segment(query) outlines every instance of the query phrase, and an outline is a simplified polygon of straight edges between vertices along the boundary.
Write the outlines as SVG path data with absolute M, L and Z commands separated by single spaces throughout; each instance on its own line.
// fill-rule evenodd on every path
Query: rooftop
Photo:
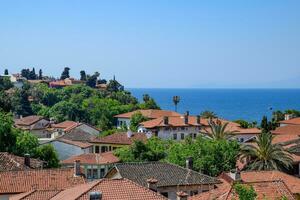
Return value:
M 139 112 L 144 116 L 150 119 L 154 119 L 165 116 L 170 116 L 168 117 L 175 116 L 180 116 L 182 115 L 178 113 L 173 111 L 165 110 L 150 109 L 146 110 L 138 110 L 131 112 L 120 114 L 113 117 L 118 118 L 131 118 L 132 115 L 138 112 Z
M 294 135 L 300 135 L 300 126 L 298 125 L 285 125 L 287 126 L 283 126 L 276 128 L 277 129 L 271 132 L 274 134 L 279 134 Z
M 288 120 L 284 120 L 279 122 L 281 124 L 285 124 L 296 125 L 300 125 L 300 117 L 296 117 L 298 118 L 293 118 Z
M 114 156 L 113 153 L 114 152 L 105 152 L 105 153 L 98 154 L 100 153 L 93 153 L 83 154 L 75 156 L 73 156 L 67 159 L 62 161 L 61 164 L 72 164 L 77 160 L 79 160 L 81 164 L 94 164 L 92 165 L 99 164 L 110 164 L 119 162 L 119 161 L 118 157 Z
M 15 124 L 18 126 L 29 126 L 35 123 L 44 118 L 43 116 L 34 115 L 30 115 L 32 116 L 29 116 L 18 119 L 15 120 Z
M 147 179 L 152 178 L 158 180 L 157 185 L 159 187 L 167 186 L 190 185 L 211 184 L 215 184 L 220 183 L 218 179 L 205 175 L 195 171 L 172 164 L 168 163 L 160 162 L 146 162 L 142 163 L 124 163 L 116 164 L 114 169 L 107 173 L 107 178 L 113 175 L 115 171 L 119 172 L 122 178 L 126 178 L 135 182 L 147 188 Z
M 30 167 L 25 165 L 24 161 L 24 157 L 17 156 L 9 153 L 7 152 L 0 152 L 0 171 L 4 171 L 21 170 L 33 168 L 42 168 L 43 166 L 43 161 L 41 161 L 37 159 L 30 158 Z
M 57 190 L 64 189 L 80 184 L 85 183 L 84 178 L 82 177 L 74 177 L 74 169 L 44 169 L 42 170 L 30 170 L 14 171 L 0 172 L 0 194 L 16 193 L 20 193 L 27 192 L 31 190 L 48 190 L 55 189 Z
M 114 134 L 103 137 L 99 137 L 89 142 L 94 143 L 99 143 L 116 144 L 131 145 L 135 140 L 142 141 L 146 141 L 147 139 L 146 135 L 143 133 L 132 133 L 131 137 L 128 137 L 128 134 L 125 132 L 121 132 L 123 133 L 114 133 Z

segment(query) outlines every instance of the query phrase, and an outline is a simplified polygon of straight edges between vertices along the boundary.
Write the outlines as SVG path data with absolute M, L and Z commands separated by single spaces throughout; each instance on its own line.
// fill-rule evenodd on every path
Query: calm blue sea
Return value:
M 260 121 L 263 115 L 271 116 L 273 110 L 300 109 L 300 89 L 142 89 L 132 88 L 128 89 L 134 96 L 141 100 L 143 95 L 144 94 L 148 94 L 155 99 L 162 109 L 174 110 L 174 106 L 171 98 L 175 95 L 181 96 L 181 100 L 178 106 L 178 111 L 182 113 L 188 110 L 192 114 L 196 115 L 205 110 L 213 111 L 221 117 L 229 120 L 242 119 L 250 121 Z

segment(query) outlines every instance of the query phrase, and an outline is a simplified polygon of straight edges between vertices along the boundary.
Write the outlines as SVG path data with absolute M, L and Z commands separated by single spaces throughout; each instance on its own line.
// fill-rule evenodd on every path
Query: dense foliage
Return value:
M 235 184 L 234 186 L 234 190 L 237 194 L 237 195 L 239 198 L 239 200 L 255 200 L 257 196 L 257 194 L 254 189 L 253 186 L 249 186 L 241 184 Z
M 239 158 L 243 161 L 244 160 L 248 160 L 246 168 L 252 170 L 282 170 L 289 169 L 292 165 L 292 161 L 293 161 L 291 156 L 280 144 L 272 144 L 273 136 L 269 133 L 262 132 L 256 140 L 254 145 L 252 144 L 242 145 L 241 152 L 240 151 L 241 157 Z
M 140 123 L 148 120 L 149 119 L 141 114 L 143 113 L 137 112 L 135 113 L 131 116 L 130 125 L 130 130 L 136 132 L 137 132 L 138 128 L 138 127 Z
M 29 153 L 31 157 L 40 159 L 46 162 L 46 167 L 59 167 L 59 161 L 58 156 L 56 152 L 52 146 L 50 147 L 39 146 L 38 140 L 35 136 L 28 132 L 19 130 L 13 127 L 12 115 L 9 113 L 0 112 L 0 152 L 9 152 L 20 156 L 24 156 L 24 154 Z
M 195 140 L 188 138 L 184 141 L 180 142 L 165 140 L 160 139 L 156 137 L 151 137 L 145 144 L 141 142 L 135 142 L 131 147 L 127 147 L 121 148 L 116 150 L 115 154 L 124 162 L 152 161 L 156 161 L 161 160 L 176 164 L 184 167 L 188 157 L 192 157 L 194 162 L 193 169 L 204 173 L 212 176 L 216 176 L 224 171 L 228 171 L 234 168 L 236 163 L 236 159 L 238 155 L 239 151 L 239 145 L 236 141 L 218 140 L 212 140 L 203 137 L 199 137 Z

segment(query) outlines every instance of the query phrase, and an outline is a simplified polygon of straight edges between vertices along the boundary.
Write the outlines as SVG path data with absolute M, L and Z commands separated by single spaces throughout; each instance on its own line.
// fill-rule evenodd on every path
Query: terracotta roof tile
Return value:
M 150 119 L 154 119 L 165 116 L 170 116 L 168 117 L 175 116 L 180 116 L 182 115 L 178 113 L 173 111 L 163 110 L 150 109 L 146 110 L 138 110 L 131 112 L 120 114 L 113 117 L 118 118 L 131 118 L 132 115 L 138 112 L 139 112 L 144 116 Z
M 61 137 L 59 138 L 58 138 L 55 140 L 66 143 L 67 144 L 69 144 L 80 147 L 81 148 L 87 148 L 93 146 L 91 143 L 79 141 L 76 141 L 65 139 Z
M 300 193 L 300 179 L 296 177 L 290 175 L 279 171 L 250 171 L 246 172 L 242 172 L 241 174 L 241 178 L 243 182 L 253 182 L 266 181 L 270 181 L 283 180 L 284 182 L 292 193 Z
M 26 166 L 24 163 L 24 157 L 17 156 L 6 152 L 0 152 L 0 171 L 4 171 L 21 170 L 33 168 L 42 168 L 43 166 L 43 161 L 41 161 L 37 159 L 30 158 L 30 167 Z
M 97 143 L 112 144 L 116 144 L 131 145 L 135 140 L 144 141 L 144 143 L 147 139 L 146 135 L 143 133 L 132 133 L 132 136 L 130 137 L 128 137 L 127 133 L 121 132 L 123 133 L 114 133 L 114 134 L 103 137 L 98 138 L 91 141 L 89 142 L 93 143 Z
M 281 134 L 296 135 L 300 135 L 300 126 L 298 125 L 287 125 L 285 126 L 279 127 L 275 130 L 271 132 L 274 134 Z
M 288 119 L 290 120 L 285 120 L 278 122 L 281 124 L 287 124 L 296 125 L 300 125 L 300 117 L 296 117 L 298 118 Z
M 49 200 L 63 190 L 33 190 L 25 193 L 23 193 L 16 195 L 14 195 L 8 199 L 11 200 Z
M 9 193 L 19 193 L 26 192 L 37 189 L 40 190 L 64 189 L 80 184 L 85 183 L 83 177 L 74 177 L 74 169 L 46 169 L 44 170 L 30 170 L 16 171 L 0 172 L 0 194 Z
M 293 200 L 297 199 L 295 197 L 290 191 L 284 182 L 280 180 L 276 180 L 278 181 L 260 181 L 258 182 L 240 183 L 247 187 L 252 186 L 257 194 L 256 200 L 275 199 L 282 199 L 280 198 L 285 197 L 289 200 Z M 233 186 L 228 187 L 220 188 L 219 188 L 190 197 L 188 200 L 226 200 L 239 199 L 234 190 Z
M 80 124 L 79 122 L 69 121 L 65 121 L 57 124 L 52 124 L 52 127 L 55 128 L 66 129 L 70 129 L 74 127 L 76 127 Z
M 44 118 L 43 116 L 42 116 L 33 115 L 29 116 L 18 119 L 15 120 L 15 125 L 20 126 L 29 126 L 35 123 Z
M 140 199 L 147 200 L 166 200 L 166 198 L 159 194 L 141 186 L 129 180 L 125 179 L 104 179 L 92 182 L 74 187 L 63 191 L 50 200 L 66 200 L 64 199 L 73 200 L 89 200 L 89 192 L 98 191 L 102 193 L 102 200 L 142 200 Z
M 198 124 L 196 121 L 196 117 L 194 116 L 188 116 L 188 122 L 186 125 L 185 122 L 184 116 L 171 116 L 173 117 L 168 117 L 168 124 L 165 124 L 164 121 L 164 117 L 160 117 L 152 120 L 146 121 L 141 123 L 142 126 L 146 128 L 164 127 L 169 127 L 167 126 L 173 127 L 190 126 L 199 126 L 202 124 Z
M 272 143 L 276 144 L 279 143 L 293 141 L 299 139 L 300 139 L 300 136 L 292 134 L 280 134 L 278 135 L 274 135 L 274 137 Z
M 93 153 L 83 154 L 75 156 L 73 156 L 61 162 L 63 164 L 73 164 L 76 160 L 80 160 L 80 163 L 85 164 L 110 164 L 119 162 L 119 161 L 118 157 L 114 156 L 113 153 L 114 152 L 106 152 L 104 153 L 99 154 L 97 153 Z

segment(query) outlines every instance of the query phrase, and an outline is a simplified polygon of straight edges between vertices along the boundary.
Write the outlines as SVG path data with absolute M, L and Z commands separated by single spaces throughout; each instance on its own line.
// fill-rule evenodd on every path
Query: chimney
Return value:
M 188 196 L 188 194 L 182 191 L 176 193 L 177 197 L 177 200 L 187 200 Z
M 196 119 L 196 123 L 200 125 L 200 119 L 201 119 L 199 114 L 198 116 L 197 114 Z
M 228 174 L 233 181 L 237 181 L 241 180 L 241 177 L 239 169 L 235 169 L 235 170 L 230 171 Z
M 30 154 L 26 153 L 24 156 L 24 165 L 28 167 L 30 167 Z
M 156 192 L 157 190 L 157 184 L 158 180 L 153 178 L 149 178 L 148 180 L 147 178 L 147 184 L 149 189 Z
M 192 157 L 188 157 L 186 160 L 186 168 L 192 170 L 193 166 L 193 161 Z
M 80 164 L 80 160 L 75 160 L 74 165 L 74 175 L 76 176 L 80 176 L 81 175 Z
M 163 119 L 164 119 L 163 123 L 164 121 L 164 125 L 168 125 L 169 123 L 169 118 L 166 116 L 165 115 Z
M 101 200 L 102 198 L 102 193 L 98 191 L 93 191 L 95 192 L 90 192 L 89 195 L 89 200 Z
M 128 130 L 127 133 L 127 137 L 130 138 L 131 138 L 133 134 L 131 130 Z
M 184 115 L 184 124 L 188 124 L 188 120 L 189 116 L 188 115 Z
M 186 115 L 189 116 L 189 111 L 186 111 Z

